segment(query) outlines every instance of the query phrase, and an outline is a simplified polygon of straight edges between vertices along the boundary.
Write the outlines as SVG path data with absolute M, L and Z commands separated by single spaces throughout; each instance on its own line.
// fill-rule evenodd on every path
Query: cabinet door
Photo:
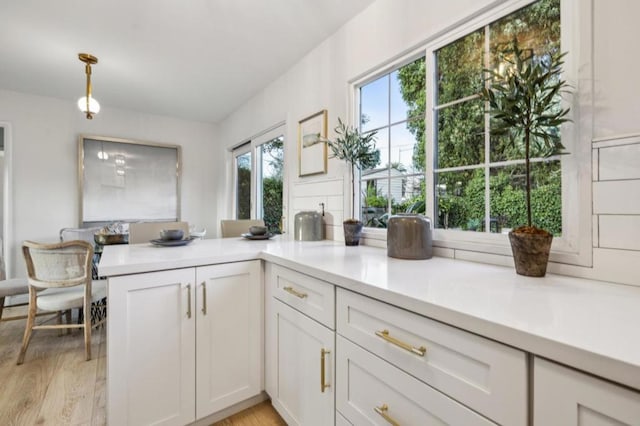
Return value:
M 196 385 L 196 418 L 202 418 L 260 393 L 262 385 L 262 286 L 260 260 L 199 267 L 196 271 L 197 280 L 196 311 L 197 318 L 196 359 L 197 368 Z
M 108 285 L 109 310 L 108 314 L 107 377 L 109 385 L 107 391 L 107 420 L 110 425 L 182 425 L 195 421 L 195 324 L 194 295 L 195 271 L 191 268 L 109 278 Z
M 534 425 L 543 426 L 605 426 L 640 425 L 640 393 L 539 358 L 536 358 L 534 368 Z
M 277 379 L 271 395 L 273 405 L 289 425 L 333 425 L 335 421 L 334 388 L 335 381 L 334 364 L 335 357 L 334 342 L 334 332 L 315 321 L 279 301 L 274 300 L 273 306 L 275 318 L 275 348 Z

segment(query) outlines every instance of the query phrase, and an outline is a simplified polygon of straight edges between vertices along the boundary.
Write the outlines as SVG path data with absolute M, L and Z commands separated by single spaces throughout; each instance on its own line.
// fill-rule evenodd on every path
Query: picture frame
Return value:
M 128 222 L 149 221 L 180 221 L 181 146 L 92 135 L 80 135 L 78 139 L 78 154 L 80 225 L 84 227 L 89 226 L 99 226 L 116 221 Z
M 327 166 L 328 158 L 326 138 L 327 138 L 327 110 L 323 110 L 299 121 L 298 142 L 299 177 L 327 173 Z

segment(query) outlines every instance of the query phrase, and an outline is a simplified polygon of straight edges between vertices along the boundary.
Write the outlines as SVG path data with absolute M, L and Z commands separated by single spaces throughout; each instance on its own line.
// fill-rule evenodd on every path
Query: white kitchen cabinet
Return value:
M 378 357 L 363 349 L 341 336 L 337 336 L 337 374 L 338 378 L 336 400 L 337 410 L 345 416 L 351 423 L 359 425 L 373 424 L 430 425 L 480 425 L 487 426 L 496 424 Z
M 271 395 L 273 405 L 289 425 L 315 425 L 324 426 L 334 424 L 334 376 L 334 361 L 335 357 L 334 342 L 334 332 L 279 301 L 275 301 L 275 323 L 277 338 L 276 346 L 277 360 L 277 380 L 275 393 Z
M 533 422 L 534 426 L 620 426 L 625 425 L 640 426 L 640 393 L 589 375 L 537 357 L 534 364 L 534 405 Z
M 195 270 L 191 268 L 109 278 L 108 291 L 109 308 L 107 334 L 107 381 L 107 420 L 109 425 L 183 425 L 195 421 L 195 380 L 196 376 L 195 341 Z
M 270 396 L 274 407 L 289 425 L 333 425 L 335 421 L 335 332 L 319 321 L 334 324 L 334 318 L 325 312 L 334 312 L 334 289 L 332 285 L 276 265 L 266 264 L 265 274 L 267 278 L 265 304 L 266 319 L 265 338 L 266 391 Z M 296 309 L 281 301 L 289 301 Z M 311 317 L 301 313 L 308 312 Z
M 263 352 L 262 337 L 262 287 L 260 283 L 260 261 L 252 261 L 223 264 L 196 268 L 196 362 L 197 366 L 196 389 L 196 418 L 201 418 L 256 395 L 260 393 L 263 386 L 262 381 Z
M 519 426 L 527 426 L 527 369 L 525 352 L 467 332 L 356 293 L 339 288 L 336 293 L 337 333 L 343 336 L 445 394 L 500 424 Z
M 260 393 L 262 385 L 262 322 L 260 261 L 251 261 L 121 276 L 109 277 L 108 356 L 107 422 L 111 425 L 184 425 L 207 416 Z

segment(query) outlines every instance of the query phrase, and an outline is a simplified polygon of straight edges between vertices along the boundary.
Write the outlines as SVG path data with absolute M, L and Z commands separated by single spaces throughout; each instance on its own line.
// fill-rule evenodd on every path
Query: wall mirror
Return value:
M 79 140 L 79 160 L 80 218 L 82 227 L 101 225 L 116 221 L 134 222 L 143 221 L 180 221 L 181 146 L 96 136 L 80 135 Z

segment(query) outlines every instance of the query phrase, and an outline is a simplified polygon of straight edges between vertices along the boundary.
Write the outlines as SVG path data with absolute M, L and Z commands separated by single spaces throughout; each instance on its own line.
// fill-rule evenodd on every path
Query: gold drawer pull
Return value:
M 330 387 L 330 384 L 326 384 L 325 379 L 325 355 L 331 354 L 330 353 L 330 351 L 323 348 L 321 350 L 321 393 L 324 393 L 325 389 Z
M 297 291 L 290 286 L 287 286 L 283 288 L 283 290 L 299 298 L 303 299 L 309 296 L 305 293 L 302 293 Z
M 387 414 L 388 408 L 387 404 L 383 404 L 382 406 L 374 408 L 375 412 L 379 414 L 382 417 L 390 424 L 394 426 L 400 426 L 400 424 Z
M 187 299 L 188 297 L 187 306 L 187 316 L 190 320 L 192 314 L 191 309 L 191 284 L 187 284 Z
M 389 331 L 385 329 L 385 330 L 375 332 L 376 336 L 380 337 L 385 340 L 399 347 L 415 354 L 419 356 L 425 356 L 426 351 L 426 347 L 422 346 L 417 348 L 399 340 L 393 337 L 389 336 Z
M 205 315 L 207 314 L 207 304 L 206 285 L 206 281 L 203 281 L 202 284 L 202 291 L 203 295 L 202 308 L 201 310 L 204 316 Z

